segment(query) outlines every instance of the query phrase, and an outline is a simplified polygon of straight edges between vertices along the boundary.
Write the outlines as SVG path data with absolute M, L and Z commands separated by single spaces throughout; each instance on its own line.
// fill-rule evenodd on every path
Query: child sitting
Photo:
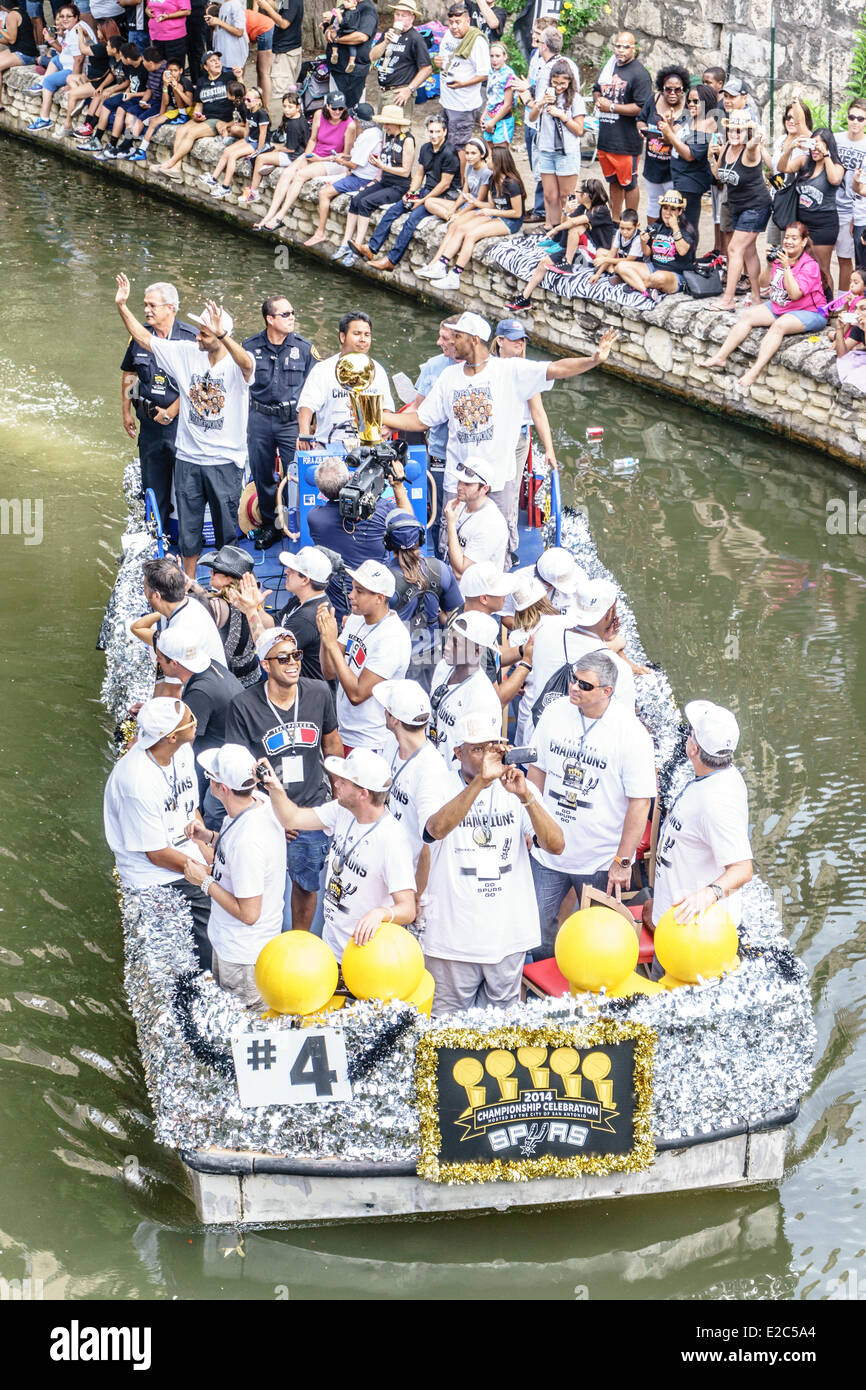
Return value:
M 296 88 L 287 92 L 282 101 L 283 118 L 279 125 L 270 133 L 270 143 L 262 148 L 255 159 L 251 181 L 239 198 L 239 205 L 247 206 L 256 200 L 262 177 L 272 167 L 287 167 L 304 152 L 310 135 L 309 123 L 303 113 L 299 94 Z
M 224 150 L 212 175 L 207 173 L 200 176 L 201 181 L 211 188 L 211 197 L 224 198 L 229 195 L 232 181 L 238 162 L 243 159 L 253 159 L 264 147 L 269 125 L 268 113 L 263 105 L 261 93 L 258 88 L 253 87 L 246 92 L 244 98 L 246 121 L 229 127 L 229 133 L 234 134 L 237 129 L 242 129 L 244 133 Z
M 607 190 L 599 179 L 587 179 L 566 198 L 565 207 L 566 216 L 540 244 L 550 253 L 541 260 L 527 283 L 523 294 L 513 299 L 506 307 L 512 311 L 521 311 L 530 307 L 532 294 L 549 270 L 566 277 L 572 275 L 575 269 L 574 262 L 581 250 L 591 264 L 600 250 L 610 248 L 615 230 L 610 213 Z
M 621 260 L 643 260 L 643 253 L 639 229 L 638 211 L 626 208 L 623 212 L 610 247 L 597 249 L 594 263 L 595 269 L 590 279 L 591 284 L 597 283 L 603 274 L 615 275 L 617 262 Z
M 189 74 L 184 72 L 181 60 L 170 60 L 162 77 L 162 90 L 159 112 L 147 120 L 139 148 L 129 155 L 130 162 L 146 162 L 148 148 L 157 130 L 164 124 L 178 125 L 186 123 L 190 118 L 194 105 L 194 84 Z

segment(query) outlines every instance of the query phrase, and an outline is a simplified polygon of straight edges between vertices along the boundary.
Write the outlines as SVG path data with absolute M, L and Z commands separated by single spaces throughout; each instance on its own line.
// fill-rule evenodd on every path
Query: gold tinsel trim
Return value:
M 451 1183 L 495 1181 L 520 1181 L 543 1177 L 603 1176 L 615 1172 L 639 1172 L 650 1168 L 656 1155 L 651 1125 L 652 1086 L 657 1030 L 641 1023 L 599 1019 L 589 1024 L 566 1027 L 552 1025 L 535 1028 L 502 1027 L 485 1031 L 463 1028 L 440 1028 L 421 1037 L 416 1045 L 415 1078 L 420 1123 L 421 1153 L 417 1167 L 418 1175 L 428 1181 Z M 440 1162 L 442 1138 L 438 1125 L 437 1063 L 439 1050 L 452 1048 L 483 1049 L 500 1047 L 506 1049 L 536 1045 L 569 1046 L 579 1049 L 634 1040 L 634 1144 L 628 1153 L 502 1161 L 495 1158 L 488 1162 Z

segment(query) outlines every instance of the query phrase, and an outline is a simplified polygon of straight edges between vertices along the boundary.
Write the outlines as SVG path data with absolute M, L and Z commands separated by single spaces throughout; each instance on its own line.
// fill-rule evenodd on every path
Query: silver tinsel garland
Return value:
M 214 1148 L 300 1157 L 330 1157 L 362 1161 L 409 1160 L 418 1156 L 418 1115 L 414 1103 L 414 1053 L 418 1037 L 434 1025 L 403 1004 L 353 1003 L 336 1015 L 345 1038 L 350 1065 L 363 1071 L 354 1079 L 352 1103 L 243 1109 L 227 1062 L 233 1032 L 299 1025 L 292 1017 L 264 1022 L 195 970 L 189 908 L 170 888 L 121 894 L 126 953 L 126 986 L 138 1035 L 160 1143 L 191 1151 Z M 769 888 L 756 879 L 743 891 L 742 962 L 735 974 L 698 986 L 624 1001 L 593 997 L 534 999 L 506 1011 L 473 1009 L 447 1018 L 447 1027 L 539 1026 L 608 1016 L 633 1018 L 658 1030 L 654 1071 L 653 1128 L 657 1140 L 673 1140 L 750 1123 L 795 1104 L 810 1081 L 815 1036 L 805 971 L 788 948 Z M 151 674 L 125 629 L 129 620 L 144 611 L 140 561 L 153 552 L 153 541 L 140 536 L 133 477 L 126 488 L 131 510 L 127 547 L 105 625 L 107 668 L 102 700 L 120 723 L 132 701 L 146 697 Z M 682 721 L 665 674 L 656 670 L 637 680 L 639 713 L 655 739 L 660 779 L 668 797 L 692 774 L 682 757 Z M 569 511 L 563 522 L 563 542 L 593 577 L 604 575 L 583 516 Z M 629 656 L 645 661 L 629 602 L 621 595 L 620 612 Z

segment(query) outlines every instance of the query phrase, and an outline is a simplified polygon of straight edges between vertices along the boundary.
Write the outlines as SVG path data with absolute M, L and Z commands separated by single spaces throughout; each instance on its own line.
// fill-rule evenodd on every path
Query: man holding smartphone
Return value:
M 398 0 L 394 6 L 392 22 L 380 42 L 371 49 L 371 61 L 377 65 L 377 74 L 380 88 L 387 93 L 390 104 L 402 107 L 406 115 L 411 117 L 415 102 L 415 94 L 433 72 L 429 51 L 423 39 L 414 25 L 420 14 L 414 0 Z
M 469 11 L 463 0 L 457 0 L 448 9 L 448 33 L 444 35 L 434 61 L 441 71 L 440 104 L 448 124 L 448 141 L 460 157 L 462 176 L 465 165 L 464 147 L 473 134 L 476 116 L 481 109 L 483 98 L 482 86 L 490 73 L 490 53 L 488 43 L 479 30 L 472 26 Z

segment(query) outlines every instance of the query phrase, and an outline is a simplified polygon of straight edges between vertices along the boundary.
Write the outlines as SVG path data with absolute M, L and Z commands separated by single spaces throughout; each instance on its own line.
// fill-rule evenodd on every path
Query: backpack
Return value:
M 405 621 L 410 633 L 412 654 L 408 676 L 416 680 L 428 692 L 433 669 L 441 656 L 441 638 L 437 632 L 431 639 L 430 625 L 426 615 L 423 599 L 429 593 L 436 594 L 440 606 L 446 583 L 441 562 L 433 557 L 425 557 L 427 572 L 427 584 L 410 584 L 399 566 L 394 566 L 392 571 L 395 577 L 395 611 L 399 613 L 414 600 L 419 600 L 411 617 Z

